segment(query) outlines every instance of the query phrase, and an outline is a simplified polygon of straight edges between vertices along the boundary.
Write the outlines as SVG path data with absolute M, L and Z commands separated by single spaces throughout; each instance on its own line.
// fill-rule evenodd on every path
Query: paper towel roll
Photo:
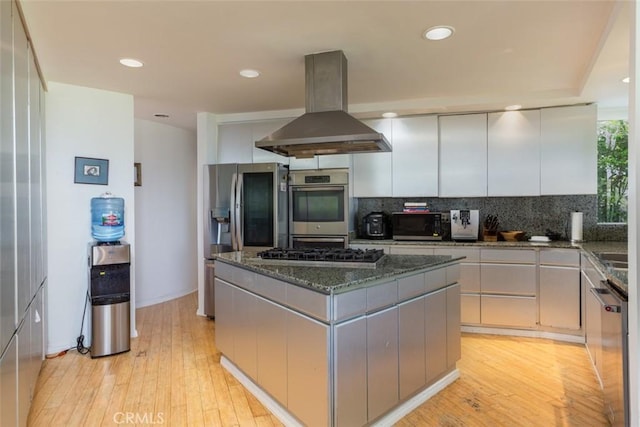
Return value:
M 571 242 L 579 242 L 583 241 L 583 212 L 572 212 L 571 217 Z

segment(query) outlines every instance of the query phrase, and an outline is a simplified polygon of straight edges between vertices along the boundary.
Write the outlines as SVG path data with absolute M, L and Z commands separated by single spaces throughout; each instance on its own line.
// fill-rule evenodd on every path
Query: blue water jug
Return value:
M 91 221 L 92 237 L 99 242 L 113 242 L 117 241 L 124 236 L 124 198 L 115 197 L 110 193 L 105 193 L 99 197 L 95 197 L 91 199 Z

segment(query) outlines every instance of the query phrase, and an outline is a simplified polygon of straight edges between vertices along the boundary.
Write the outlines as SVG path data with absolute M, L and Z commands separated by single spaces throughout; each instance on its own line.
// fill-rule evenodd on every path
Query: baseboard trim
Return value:
M 392 426 L 418 407 L 459 378 L 460 374 L 458 369 L 455 368 L 434 383 L 411 398 L 405 401 L 390 412 L 385 415 L 371 424 L 372 427 L 383 427 Z M 279 420 L 287 427 L 303 427 L 304 425 L 285 408 L 281 405 L 247 376 L 230 361 L 225 356 L 221 356 L 220 362 L 222 366 L 229 372 L 261 402 Z
M 535 330 L 510 329 L 506 328 L 495 328 L 471 326 L 461 326 L 461 332 L 472 333 L 510 336 L 515 336 L 533 338 L 541 338 L 573 343 L 585 344 L 585 340 L 584 336 L 566 334 Z

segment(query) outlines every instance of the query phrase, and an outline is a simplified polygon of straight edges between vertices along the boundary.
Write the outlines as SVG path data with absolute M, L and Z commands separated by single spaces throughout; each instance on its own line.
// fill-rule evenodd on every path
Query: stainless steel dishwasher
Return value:
M 601 304 L 601 316 L 603 367 L 602 378 L 604 397 L 605 411 L 612 426 L 629 426 L 629 396 L 628 373 L 628 303 L 626 298 L 611 285 L 603 280 L 603 287 L 590 289 Z

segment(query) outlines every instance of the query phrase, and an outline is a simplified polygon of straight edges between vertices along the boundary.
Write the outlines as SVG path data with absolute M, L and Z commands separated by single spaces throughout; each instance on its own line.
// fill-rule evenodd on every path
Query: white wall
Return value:
M 133 178 L 134 137 L 133 97 L 129 95 L 57 83 L 49 82 L 46 97 L 46 152 L 48 264 L 48 297 L 46 311 L 48 330 L 48 345 L 45 353 L 50 354 L 75 346 L 80 330 L 88 283 L 88 245 L 92 241 L 90 225 L 90 199 L 108 191 L 125 200 L 125 235 L 123 240 L 131 244 L 131 253 L 135 254 L 135 212 Z M 108 185 L 74 184 L 74 160 L 75 156 L 109 159 Z M 132 335 L 136 336 L 135 325 L 135 255 L 132 256 L 132 273 L 131 290 L 132 294 L 131 315 Z M 85 346 L 90 344 L 89 321 L 84 321 Z M 87 307 L 87 319 L 90 319 L 90 307 Z
M 142 185 L 135 188 L 135 215 L 137 244 L 136 261 L 136 306 L 141 307 L 176 298 L 197 290 L 198 278 L 197 268 L 201 264 L 197 255 L 196 224 L 196 133 L 147 120 L 135 120 L 135 162 L 141 163 Z

